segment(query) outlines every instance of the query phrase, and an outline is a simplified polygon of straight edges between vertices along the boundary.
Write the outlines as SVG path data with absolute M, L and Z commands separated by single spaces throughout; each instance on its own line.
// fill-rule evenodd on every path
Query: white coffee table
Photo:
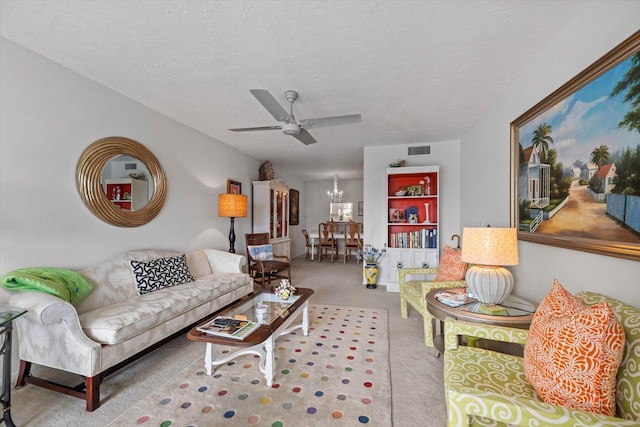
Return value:
M 275 375 L 275 358 L 274 349 L 276 338 L 288 334 L 298 329 L 302 329 L 302 333 L 307 337 L 309 328 L 308 311 L 308 299 L 315 292 L 311 289 L 299 288 L 286 302 L 268 290 L 263 290 L 239 300 L 230 307 L 206 319 L 202 324 L 219 315 L 234 317 L 238 315 L 262 324 L 261 326 L 243 340 L 211 335 L 198 331 L 195 326 L 188 332 L 187 337 L 192 340 L 206 343 L 205 356 L 205 368 L 208 375 L 212 375 L 215 366 L 223 365 L 240 356 L 248 354 L 254 354 L 260 357 L 259 370 L 265 375 L 267 386 L 272 386 Z M 240 348 L 223 358 L 215 359 L 215 344 Z M 259 315 L 255 312 L 258 304 L 267 306 L 267 312 Z M 294 320 L 302 313 L 302 320 L 292 326 Z

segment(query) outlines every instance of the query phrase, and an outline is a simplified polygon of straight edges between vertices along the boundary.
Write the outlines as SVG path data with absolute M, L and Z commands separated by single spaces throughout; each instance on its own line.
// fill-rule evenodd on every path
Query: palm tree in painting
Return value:
M 640 132 L 640 51 L 631 57 L 631 66 L 625 75 L 615 86 L 610 96 L 612 98 L 626 91 L 624 101 L 631 104 L 631 108 L 625 115 L 623 119 L 618 125 L 619 128 L 625 128 L 630 131 L 635 131 Z
M 549 144 L 553 144 L 553 139 L 551 135 L 552 129 L 551 125 L 544 123 L 539 125 L 533 133 L 532 144 L 539 154 L 541 163 L 546 163 L 547 155 L 549 151 Z
M 600 168 L 602 165 L 606 164 L 609 158 L 609 148 L 605 145 L 601 145 L 594 149 L 591 153 L 591 162 L 595 164 Z

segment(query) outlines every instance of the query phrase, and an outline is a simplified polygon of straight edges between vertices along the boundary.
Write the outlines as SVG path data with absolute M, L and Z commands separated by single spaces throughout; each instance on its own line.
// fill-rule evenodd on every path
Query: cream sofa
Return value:
M 156 348 L 184 329 L 253 291 L 253 281 L 242 269 L 247 262 L 244 256 L 212 249 L 205 249 L 186 254 L 187 266 L 195 281 L 161 289 L 153 292 L 140 294 L 133 275 L 130 261 L 148 261 L 180 255 L 174 252 L 155 250 L 136 250 L 121 254 L 109 260 L 78 272 L 95 284 L 94 289 L 77 307 L 55 296 L 40 292 L 19 292 L 0 289 L 0 301 L 29 311 L 13 323 L 17 331 L 20 363 L 17 386 L 27 383 L 39 385 L 86 400 L 86 409 L 91 412 L 100 406 L 99 386 L 103 378 L 128 363 Z M 31 363 L 58 369 L 83 376 L 85 382 L 76 387 L 68 387 L 30 374 Z

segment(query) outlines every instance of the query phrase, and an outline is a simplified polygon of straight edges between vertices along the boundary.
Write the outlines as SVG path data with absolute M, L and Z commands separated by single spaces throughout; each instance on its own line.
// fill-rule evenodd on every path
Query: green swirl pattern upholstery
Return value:
M 408 303 L 412 306 L 423 316 L 424 330 L 424 337 L 426 346 L 433 347 L 433 323 L 434 317 L 428 312 L 426 296 L 431 290 L 441 288 L 447 288 L 466 287 L 466 281 L 441 282 L 422 280 L 410 280 L 412 275 L 437 275 L 439 268 L 399 268 L 400 290 L 401 317 L 406 319 L 408 316 Z
M 532 427 L 561 426 L 566 427 L 589 426 L 605 427 L 640 426 L 640 309 L 625 304 L 597 293 L 581 292 L 575 296 L 589 306 L 603 301 L 609 303 L 624 328 L 626 340 L 624 356 L 617 377 L 617 409 L 616 418 L 544 403 L 537 396 L 524 375 L 523 358 L 484 349 L 457 345 L 460 336 L 471 336 L 505 342 L 525 344 L 527 336 L 527 330 L 478 324 L 449 319 L 445 323 L 445 344 L 444 375 L 449 427 L 486 426 L 525 426 Z

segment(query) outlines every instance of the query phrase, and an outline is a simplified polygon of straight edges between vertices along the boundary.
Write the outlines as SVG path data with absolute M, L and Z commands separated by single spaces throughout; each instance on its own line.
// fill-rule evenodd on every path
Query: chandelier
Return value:
M 333 191 L 327 191 L 327 194 L 332 202 L 337 203 L 342 202 L 343 195 L 343 191 L 339 190 L 338 189 L 338 180 L 337 176 L 338 175 L 334 176 L 334 184 Z

